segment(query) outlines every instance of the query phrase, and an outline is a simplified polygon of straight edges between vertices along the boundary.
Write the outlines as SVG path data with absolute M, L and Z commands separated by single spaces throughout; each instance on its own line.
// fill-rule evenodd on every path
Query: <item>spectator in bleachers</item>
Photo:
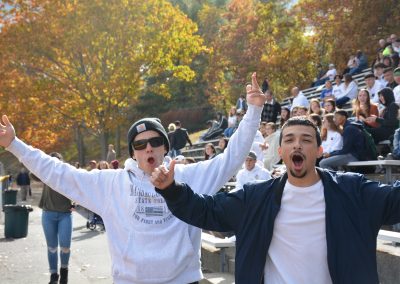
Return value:
M 247 104 L 245 99 L 245 95 L 241 95 L 238 99 L 236 105 L 236 109 L 237 111 L 241 111 L 246 112 L 247 110 Z M 249 84 L 246 85 L 246 91 L 248 88 Z M 250 87 L 251 89 L 251 84 Z
M 341 150 L 343 146 L 343 139 L 342 135 L 340 131 L 341 130 L 335 123 L 334 118 L 334 114 L 330 113 L 325 115 L 322 121 L 321 137 L 322 141 L 323 152 L 324 154 L 333 152 L 334 151 Z
M 393 51 L 399 55 L 400 53 L 400 39 L 396 39 L 395 42 L 392 43 Z
M 337 110 L 336 107 L 336 103 L 334 99 L 330 99 L 326 100 L 326 101 L 324 105 L 325 114 L 329 113 L 333 113 Z
M 358 91 L 358 87 L 356 83 L 353 80 L 352 76 L 349 74 L 345 74 L 344 77 L 344 83 L 343 88 L 344 92 L 342 93 L 342 97 L 338 98 L 336 98 L 336 106 L 340 108 L 341 108 L 347 103 L 352 100 L 356 98 Z
M 342 82 L 343 76 L 339 74 L 334 77 L 335 84 L 332 91 L 334 98 L 335 96 L 335 101 L 338 98 L 342 97 L 344 92 L 344 83 Z
M 322 107 L 324 105 L 324 101 L 331 98 L 334 98 L 333 91 L 332 81 L 328 80 L 325 83 L 325 88 L 321 91 L 320 98 Z
M 370 97 L 369 93 L 367 89 L 361 89 L 358 94 L 357 98 L 354 100 L 353 105 L 353 114 L 355 117 L 356 121 L 359 121 L 365 124 L 366 126 L 371 127 L 378 127 L 379 125 L 375 122 L 370 122 L 366 121 L 366 118 L 371 116 L 375 116 L 375 117 L 379 116 L 378 106 L 370 101 Z M 378 98 L 378 93 L 377 96 Z
M 229 141 L 228 138 L 224 137 L 220 137 L 219 139 L 217 149 L 216 147 L 217 154 L 219 154 L 223 153 L 227 146 Z
M 390 67 L 394 66 L 393 65 L 393 63 L 392 56 L 385 56 L 382 58 L 382 62 L 385 66 L 385 68 Z
M 394 134 L 393 145 L 393 152 L 386 157 L 386 160 L 390 160 L 394 159 L 396 160 L 400 160 L 400 128 L 397 128 Z
M 348 121 L 348 116 L 347 111 L 343 110 L 336 111 L 334 116 L 335 124 L 339 127 L 343 127 L 342 137 L 343 135 L 343 146 L 341 150 L 337 150 L 329 153 L 324 153 L 323 156 L 324 158 L 319 162 L 320 167 L 335 170 L 345 165 L 349 162 L 357 161 L 361 159 L 365 154 L 365 144 L 364 135 L 362 132 L 361 128 L 355 125 L 355 122 Z
M 398 85 L 393 89 L 394 97 L 395 97 L 395 101 L 399 106 L 400 104 L 400 67 L 398 67 L 393 71 L 394 79 Z
M 298 106 L 294 107 L 293 107 L 291 111 L 290 117 L 294 117 L 299 116 L 297 114 Z
M 174 155 L 175 157 L 181 155 L 181 150 L 185 147 L 188 142 L 190 146 L 192 146 L 192 142 L 191 141 L 187 130 L 186 129 L 181 127 L 181 123 L 178 119 L 174 124 L 176 125 L 176 129 L 173 133 L 172 144 L 170 140 L 170 146 L 173 150 L 175 152 Z
M 262 146 L 264 157 L 264 167 L 269 170 L 273 170 L 273 166 L 279 162 L 280 158 L 278 150 L 279 146 L 279 137 L 280 133 L 276 128 L 276 124 L 272 123 L 267 123 L 266 128 L 267 136 L 265 137 L 263 147 Z
M 214 120 L 208 120 L 206 123 L 207 127 L 208 127 L 206 131 L 199 137 L 199 141 L 204 141 L 208 139 L 206 139 L 213 130 L 217 127 L 218 123 Z
M 347 65 L 347 68 L 344 69 L 343 74 L 352 74 L 353 70 L 357 70 L 358 66 L 359 66 L 359 62 L 358 58 L 354 55 L 350 55 Z
M 322 85 L 327 81 L 332 81 L 336 75 L 337 73 L 336 68 L 335 70 L 335 65 L 332 63 L 330 63 L 328 68 L 329 68 L 327 72 L 318 80 L 313 84 L 314 87 Z
M 314 98 L 310 100 L 310 105 L 308 110 L 308 114 L 316 114 L 320 116 L 322 116 L 324 113 L 324 109 L 321 108 L 320 101 L 318 99 Z
M 379 104 L 379 100 L 378 91 L 385 87 L 381 85 L 376 79 L 374 74 L 373 73 L 369 73 L 364 76 L 365 83 L 367 87 L 368 93 L 369 91 L 371 101 L 376 104 Z
M 379 47 L 377 51 L 379 52 L 383 52 L 384 48 L 385 50 L 386 41 L 385 39 L 381 39 L 378 41 Z
M 271 90 L 266 90 L 265 95 L 267 99 L 264 105 L 263 110 L 261 116 L 261 121 L 269 122 L 273 122 L 276 123 L 278 115 L 279 115 L 281 111 L 281 107 L 280 103 L 276 101 Z
M 322 125 L 322 121 L 321 116 L 315 113 L 311 113 L 313 114 L 309 114 L 309 116 L 308 116 L 310 121 L 320 130 Z
M 226 137 L 230 137 L 233 133 L 236 127 L 237 117 L 236 107 L 234 106 L 233 105 L 230 109 L 230 111 L 228 117 L 228 126 L 224 131 L 224 136 Z
M 216 155 L 216 151 L 215 147 L 212 143 L 208 143 L 205 145 L 204 154 L 204 160 L 209 160 L 215 157 Z
M 209 140 L 215 139 L 222 134 L 227 127 L 228 126 L 228 122 L 226 118 L 221 112 L 217 112 L 216 117 L 216 124 L 213 124 L 212 128 L 207 131 L 202 137 L 202 139 L 206 141 Z
M 387 82 L 386 87 L 388 87 L 392 89 L 392 90 L 398 85 L 394 79 L 393 72 L 393 68 L 391 67 L 389 67 L 384 69 L 384 73 L 383 73 L 385 81 Z
M 394 51 L 393 50 L 391 42 L 386 42 L 385 45 L 385 47 L 382 53 L 385 58 L 385 56 L 390 57 L 393 53 Z
M 103 160 L 101 161 L 99 161 L 97 168 L 97 169 L 102 170 L 106 169 L 110 169 L 110 166 L 108 162 Z
M 173 134 L 176 129 L 176 125 L 174 123 L 170 123 L 168 126 L 168 133 L 167 133 L 169 141 L 170 141 L 170 145 L 173 145 L 174 141 L 173 140 Z M 169 157 L 174 158 L 176 154 L 175 155 L 175 150 L 171 148 L 169 152 L 168 151 L 168 156 L 171 156 Z
M 368 61 L 366 56 L 361 50 L 357 50 L 356 56 L 359 62 L 358 70 L 353 71 L 352 75 L 357 74 L 361 72 L 365 69 L 368 68 Z
M 281 108 L 280 125 L 280 129 L 284 124 L 291 116 L 290 107 L 288 106 L 284 106 Z
M 264 94 L 265 94 L 265 92 L 269 90 L 269 85 L 268 78 L 265 78 L 262 84 L 261 89 Z
M 381 112 L 381 117 L 371 116 L 365 119 L 367 123 L 376 122 L 380 125 L 375 128 L 368 128 L 368 132 L 369 131 L 373 137 L 376 144 L 380 143 L 379 142 L 390 138 L 390 136 L 394 134 L 394 131 L 399 127 L 398 114 L 399 107 L 395 101 L 393 91 L 389 88 L 385 88 L 378 92 L 381 104 L 385 106 L 385 109 Z
M 292 109 L 295 107 L 299 106 L 303 106 L 307 108 L 308 108 L 309 104 L 308 100 L 307 99 L 304 95 L 299 89 L 298 87 L 293 87 L 291 91 L 292 97 L 293 95 Z
M 257 158 L 257 164 L 260 164 L 258 165 L 263 166 L 264 155 L 263 152 L 264 138 L 261 132 L 258 130 L 254 138 L 252 146 L 250 150 L 254 152 L 256 154 Z
M 383 86 L 386 86 L 387 83 L 384 78 L 383 73 L 383 72 L 386 67 L 383 63 L 378 63 L 374 65 L 374 72 L 373 72 L 375 76 L 377 81 Z
M 299 106 L 298 105 L 297 110 L 295 114 L 295 116 L 307 116 L 308 108 L 304 106 Z
M 261 180 L 265 181 L 271 179 L 271 176 L 268 170 L 257 164 L 257 158 L 256 154 L 252 151 L 250 151 L 245 161 L 245 166 L 243 169 L 239 170 L 238 174 L 236 176 L 236 187 L 231 192 L 237 191 L 238 190 L 243 189 L 243 185 L 247 183 L 252 182 L 259 180 Z

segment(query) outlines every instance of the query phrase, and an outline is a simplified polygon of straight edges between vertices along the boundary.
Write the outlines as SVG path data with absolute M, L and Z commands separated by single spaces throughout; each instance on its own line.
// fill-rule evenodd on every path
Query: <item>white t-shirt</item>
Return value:
M 338 132 L 332 130 L 328 130 L 327 133 L 327 139 L 323 141 L 322 142 L 323 152 L 326 153 L 330 153 L 337 150 L 341 150 L 343 147 L 343 139 L 342 135 Z
M 281 208 L 275 220 L 272 240 L 268 252 L 264 273 L 265 283 L 274 284 L 294 283 L 299 284 L 325 284 L 332 283 L 328 268 L 325 219 L 325 203 L 323 183 L 320 181 L 309 187 L 297 187 L 291 184 L 287 181 L 283 193 L 281 204 Z
M 379 100 L 378 92 L 382 89 L 385 88 L 378 82 L 380 81 L 375 81 L 375 82 L 372 88 L 368 88 L 367 86 L 367 90 L 368 90 L 370 94 L 370 98 L 371 102 L 376 103 L 374 104 L 378 104 L 380 103 Z
M 293 110 L 293 108 L 299 106 L 303 106 L 308 108 L 309 107 L 309 103 L 307 99 L 301 91 L 293 100 L 291 110 Z
M 398 104 L 400 104 L 400 85 L 396 86 L 393 90 L 393 91 L 395 99 L 395 102 Z
M 332 92 L 336 99 L 338 99 L 342 97 L 343 97 L 344 91 L 344 84 L 342 83 L 339 84 L 341 85 L 334 85 L 332 91 Z
M 237 182 L 235 189 L 232 191 L 236 191 L 243 188 L 243 185 L 250 182 L 261 181 L 266 181 L 272 178 L 268 170 L 256 164 L 254 168 L 250 171 L 249 171 L 245 168 L 240 170 L 236 176 Z
M 337 72 L 335 68 L 331 69 L 329 69 L 326 74 L 326 75 L 331 81 L 334 80 L 335 75 L 336 77 Z

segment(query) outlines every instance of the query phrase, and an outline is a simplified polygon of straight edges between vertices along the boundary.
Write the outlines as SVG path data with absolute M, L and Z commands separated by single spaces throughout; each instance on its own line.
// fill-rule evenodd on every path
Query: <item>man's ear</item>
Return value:
M 278 149 L 278 153 L 281 159 L 282 159 L 282 149 L 279 145 Z
M 318 153 L 317 157 L 320 158 L 322 157 L 323 153 L 323 148 L 324 147 L 320 146 L 318 148 Z

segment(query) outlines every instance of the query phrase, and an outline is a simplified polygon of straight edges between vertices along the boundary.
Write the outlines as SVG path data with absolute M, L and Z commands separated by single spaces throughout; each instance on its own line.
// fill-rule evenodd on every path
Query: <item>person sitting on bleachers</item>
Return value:
M 316 98 L 314 98 L 310 100 L 310 106 L 309 104 L 308 114 L 316 114 L 320 116 L 322 116 L 324 113 L 324 109 L 321 108 L 320 101 Z
M 321 168 L 336 170 L 350 162 L 361 160 L 364 155 L 366 150 L 365 143 L 365 138 L 361 128 L 357 126 L 357 122 L 350 122 L 348 119 L 348 115 L 347 111 L 343 110 L 336 111 L 334 116 L 335 124 L 339 127 L 343 127 L 342 137 L 343 135 L 343 146 L 341 150 L 337 150 L 332 152 L 323 154 L 323 158 L 319 164 Z
M 379 91 L 384 88 L 384 86 L 380 84 L 380 82 L 376 80 L 375 75 L 371 72 L 364 76 L 364 80 L 367 87 L 366 89 L 367 89 L 370 95 L 371 102 L 377 104 L 379 104 L 379 100 L 378 91 Z
M 265 90 L 266 101 L 263 107 L 263 110 L 261 116 L 261 121 L 269 122 L 273 122 L 276 123 L 278 115 L 279 115 L 281 111 L 281 107 L 280 103 L 276 101 L 271 90 L 267 90 L 266 92 Z
M 330 113 L 325 115 L 322 121 L 322 125 L 321 136 L 322 142 L 321 146 L 323 147 L 323 153 L 330 153 L 334 151 L 341 150 L 343 146 L 343 138 L 339 128 L 335 123 L 334 118 L 334 114 Z
M 292 97 L 293 95 L 292 109 L 292 111 L 294 107 L 301 106 L 308 108 L 309 104 L 308 100 L 300 90 L 298 87 L 293 87 L 291 91 Z
M 389 153 L 385 160 L 387 160 L 391 159 L 400 160 L 400 128 L 397 128 L 394 134 L 393 145 L 393 151 L 391 154 Z
M 255 153 L 251 151 L 250 151 L 245 161 L 245 166 L 243 169 L 239 170 L 238 174 L 236 176 L 236 187 L 231 192 L 237 191 L 238 190 L 243 189 L 243 185 L 247 183 L 252 182 L 259 180 L 266 181 L 272 178 L 268 170 L 257 164 L 257 157 Z
M 387 83 L 386 86 L 387 87 L 391 88 L 392 90 L 398 85 L 394 79 L 393 72 L 393 68 L 391 67 L 387 67 L 389 68 L 385 68 L 383 72 L 384 78 Z
M 368 64 L 366 55 L 360 50 L 358 50 L 356 54 L 356 57 L 358 61 L 358 66 L 355 68 L 350 69 L 349 73 L 350 75 L 354 75 L 362 72 L 362 70 L 368 67 Z
M 254 138 L 252 146 L 250 150 L 254 152 L 256 154 L 257 158 L 257 164 L 261 166 L 263 166 L 264 154 L 262 145 L 264 145 L 264 138 L 261 132 L 258 130 Z
M 332 93 L 335 98 L 335 101 L 338 98 L 342 97 L 344 92 L 344 85 L 342 81 L 343 77 L 342 75 L 338 74 L 334 77 L 334 80 L 335 84 L 332 89 Z
M 359 59 L 353 54 L 351 55 L 350 56 L 347 65 L 347 67 L 343 70 L 343 74 L 352 74 L 353 70 L 357 70 L 357 69 L 359 65 Z
M 316 87 L 322 85 L 327 81 L 329 81 L 333 80 L 337 73 L 336 68 L 335 70 L 335 65 L 331 63 L 328 68 L 329 68 L 327 72 L 319 79 L 315 82 L 314 81 L 313 87 Z
M 279 127 L 282 128 L 282 127 L 287 120 L 291 117 L 291 113 L 290 108 L 289 106 L 283 106 L 281 109 L 281 113 Z
M 367 129 L 373 137 L 376 144 L 377 144 L 381 141 L 389 139 L 391 135 L 393 135 L 395 130 L 399 127 L 398 113 L 399 107 L 396 103 L 394 97 L 393 91 L 389 88 L 385 88 L 378 92 L 378 93 L 381 104 L 385 106 L 385 108 L 382 112 L 380 117 L 370 116 L 365 119 L 367 123 L 378 122 L 379 126 L 375 128 L 369 128 Z
M 292 116 L 292 117 L 297 116 L 307 116 L 308 108 L 304 106 L 297 106 L 296 109 L 296 111 L 293 111 Z
M 272 123 L 267 123 L 266 127 L 266 131 L 267 135 L 264 139 L 264 143 L 262 147 L 264 156 L 264 167 L 269 170 L 273 170 L 273 166 L 279 162 L 281 158 L 278 152 L 279 144 L 279 137 L 280 133 L 276 128 L 276 124 Z
M 358 91 L 358 87 L 356 83 L 353 80 L 352 76 L 349 74 L 345 74 L 344 77 L 343 93 L 342 93 L 340 98 L 336 97 L 336 103 L 337 107 L 341 108 L 348 102 L 356 98 Z
M 199 137 L 199 141 L 203 141 L 208 140 L 210 139 L 205 139 L 218 127 L 218 123 L 214 120 L 208 120 L 206 123 L 207 127 L 208 127 L 206 131 Z
M 216 155 L 216 151 L 215 147 L 212 143 L 208 143 L 205 145 L 204 154 L 204 160 L 209 160 L 215 157 Z
M 383 86 L 386 86 L 387 83 L 384 78 L 383 73 L 383 72 L 386 67 L 386 65 L 380 62 L 374 65 L 373 72 L 375 76 L 377 81 Z
M 207 134 L 202 137 L 205 141 L 215 139 L 222 134 L 227 127 L 228 126 L 228 122 L 226 118 L 221 112 L 217 112 L 216 119 L 217 123 Z
M 336 109 L 337 111 L 336 104 L 336 103 L 334 99 L 330 99 L 326 100 L 326 101 L 324 105 L 324 108 L 325 114 L 331 113 L 335 113 Z
M 325 83 L 325 88 L 321 91 L 320 98 L 322 107 L 324 105 L 324 101 L 331 98 L 334 98 L 333 91 L 332 81 L 328 80 Z
M 358 94 L 357 98 L 354 100 L 353 105 L 353 114 L 355 118 L 356 121 L 359 121 L 365 124 L 366 126 L 374 128 L 379 126 L 379 124 L 375 122 L 370 122 L 366 121 L 366 118 L 371 116 L 375 116 L 375 117 L 379 116 L 378 106 L 370 101 L 370 98 L 369 93 L 367 89 L 361 89 Z M 377 96 L 378 98 L 378 93 Z
M 322 124 L 322 120 L 321 116 L 315 113 L 313 113 L 308 115 L 309 120 L 320 130 L 321 130 Z
M 237 115 L 236 107 L 235 106 L 231 106 L 231 107 L 228 118 L 228 126 L 224 131 L 224 136 L 227 137 L 233 136 L 232 135 L 236 127 Z

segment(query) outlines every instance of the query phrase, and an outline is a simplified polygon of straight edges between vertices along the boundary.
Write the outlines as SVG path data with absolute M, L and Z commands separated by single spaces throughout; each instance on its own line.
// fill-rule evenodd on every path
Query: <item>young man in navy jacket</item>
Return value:
M 341 173 L 315 168 L 316 159 L 322 155 L 321 138 L 316 127 L 306 119 L 297 117 L 289 120 L 282 128 L 279 152 L 287 168 L 287 172 L 282 177 L 263 182 L 245 185 L 243 190 L 232 193 L 223 193 L 212 196 L 199 195 L 192 192 L 188 186 L 174 181 L 174 162 L 169 170 L 164 167 L 156 168 L 152 175 L 152 182 L 167 201 L 167 205 L 175 216 L 188 223 L 209 230 L 234 231 L 236 235 L 236 266 L 235 273 L 236 283 L 379 283 L 376 260 L 376 238 L 382 225 L 390 225 L 400 222 L 400 189 L 394 186 L 384 185 L 368 180 L 362 175 L 354 173 Z

